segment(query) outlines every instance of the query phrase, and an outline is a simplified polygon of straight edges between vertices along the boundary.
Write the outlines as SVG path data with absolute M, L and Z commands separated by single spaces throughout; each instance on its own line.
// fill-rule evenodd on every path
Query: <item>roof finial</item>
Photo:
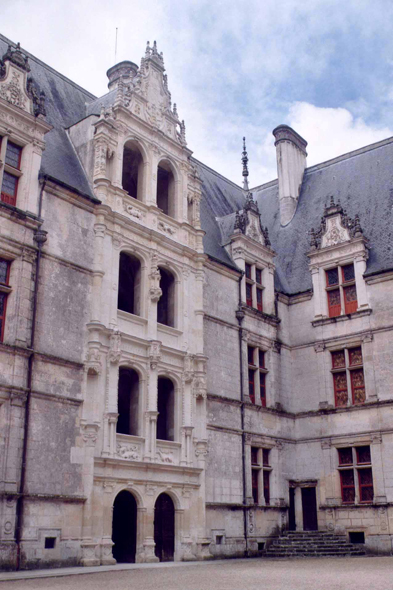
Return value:
M 243 189 L 248 191 L 249 190 L 248 181 L 248 174 L 249 176 L 248 167 L 248 155 L 246 149 L 245 137 L 243 137 L 243 150 L 242 154 L 243 172 L 242 171 L 243 179 Z

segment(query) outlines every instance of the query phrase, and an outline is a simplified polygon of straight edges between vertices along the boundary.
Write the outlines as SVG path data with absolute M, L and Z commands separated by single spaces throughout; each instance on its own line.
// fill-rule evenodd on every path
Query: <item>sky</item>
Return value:
M 197 0 L 34 0 L 11 0 L 0 4 L 0 32 L 75 82 L 98 96 L 107 92 L 106 70 L 117 62 L 127 59 L 139 64 L 148 40 L 157 42 L 158 50 L 163 53 L 172 101 L 177 103 L 180 118 L 185 120 L 188 146 L 196 158 L 238 184 L 242 184 L 241 167 L 242 136 L 246 136 L 251 187 L 277 178 L 273 130 L 279 124 L 290 124 L 308 143 L 308 166 L 318 163 L 393 135 L 393 0 Z M 115 57 L 116 27 L 118 31 L 116 62 Z

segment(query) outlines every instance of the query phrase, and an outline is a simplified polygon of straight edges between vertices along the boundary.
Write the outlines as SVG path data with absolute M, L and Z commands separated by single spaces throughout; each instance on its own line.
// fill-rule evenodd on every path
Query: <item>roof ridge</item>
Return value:
M 28 56 L 29 59 L 35 62 L 57 76 L 81 91 L 93 100 L 97 98 L 96 96 L 80 86 L 67 77 L 62 74 L 29 52 L 23 48 L 21 48 L 24 54 Z M 16 43 L 12 41 L 0 33 L 0 39 L 12 46 L 16 48 Z
M 217 176 L 224 180 L 233 186 L 238 189 L 243 193 L 244 193 L 242 187 L 238 185 L 218 172 L 211 168 L 194 157 L 191 157 L 191 161 L 192 160 L 196 162 L 204 168 L 211 172 Z

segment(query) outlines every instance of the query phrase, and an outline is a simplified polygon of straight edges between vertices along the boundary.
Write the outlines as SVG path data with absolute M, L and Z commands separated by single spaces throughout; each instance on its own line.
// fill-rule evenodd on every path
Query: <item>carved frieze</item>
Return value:
M 134 461 L 140 460 L 140 449 L 138 445 L 134 444 L 117 443 L 116 452 L 117 456 L 123 459 L 136 460 Z
M 150 366 L 153 370 L 157 368 L 157 366 L 161 359 L 161 342 L 159 341 L 151 341 L 148 348 L 148 355 L 150 362 Z
M 110 342 L 109 359 L 111 363 L 119 363 L 121 356 L 121 335 L 118 330 L 114 330 L 110 337 Z
M 320 227 L 317 231 L 311 228 L 310 233 L 310 245 L 312 250 L 330 247 L 349 241 L 355 237 L 361 237 L 363 233 L 358 215 L 353 219 L 350 218 L 342 207 L 339 201 L 335 204 L 333 195 L 330 200 L 330 204 L 325 209 L 321 221 Z
M 88 351 L 86 356 L 85 367 L 87 374 L 92 375 L 100 375 L 102 370 L 101 356 L 97 348 L 90 348 Z

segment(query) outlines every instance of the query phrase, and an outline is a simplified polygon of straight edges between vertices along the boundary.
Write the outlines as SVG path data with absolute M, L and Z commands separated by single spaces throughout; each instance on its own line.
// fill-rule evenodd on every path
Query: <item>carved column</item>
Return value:
M 92 423 L 85 420 L 81 420 L 81 432 L 84 445 L 84 462 L 83 466 L 84 480 L 84 493 L 87 499 L 83 507 L 83 529 L 81 546 L 82 550 L 82 565 L 87 566 L 94 566 L 100 564 L 100 559 L 98 553 L 97 543 L 93 539 L 92 528 L 93 530 L 93 512 L 92 508 L 93 500 L 94 470 L 94 454 L 99 428 L 99 423 Z
M 157 341 L 157 305 L 162 293 L 160 286 L 160 280 L 161 276 L 158 267 L 158 258 L 156 253 L 152 253 L 151 260 L 151 268 L 149 276 L 149 290 L 148 295 L 149 299 L 148 320 L 148 340 Z
M 311 267 L 310 270 L 311 270 L 313 290 L 314 308 L 314 312 L 315 316 L 314 319 L 321 319 L 323 316 L 321 297 L 320 288 L 320 269 L 317 267 Z
M 265 287 L 263 295 L 264 299 L 263 304 L 264 312 L 273 316 L 275 312 L 275 303 L 274 280 L 274 276 L 275 268 L 273 264 L 269 264 L 267 268 L 264 271 L 265 276 L 264 283 L 264 287 Z M 256 294 L 255 296 L 255 302 L 256 300 Z
M 386 503 L 387 499 L 384 479 L 384 475 L 388 470 L 384 470 L 382 447 L 382 437 L 381 433 L 375 433 L 372 435 L 371 456 L 374 490 L 374 501 L 377 503 Z
M 365 252 L 356 256 L 354 264 L 356 284 L 356 289 L 358 305 L 358 311 L 369 308 L 366 289 L 366 284 L 363 276 L 366 270 L 367 253 Z
M 97 222 L 94 227 L 94 232 L 95 236 L 94 243 L 94 259 L 93 282 L 92 296 L 91 315 L 91 320 L 94 322 L 99 322 L 102 320 L 101 315 L 101 304 L 102 284 L 102 280 L 104 273 L 102 269 L 103 263 L 103 256 L 104 240 L 106 232 L 106 225 L 103 223 L 104 217 L 100 215 L 97 218 Z

